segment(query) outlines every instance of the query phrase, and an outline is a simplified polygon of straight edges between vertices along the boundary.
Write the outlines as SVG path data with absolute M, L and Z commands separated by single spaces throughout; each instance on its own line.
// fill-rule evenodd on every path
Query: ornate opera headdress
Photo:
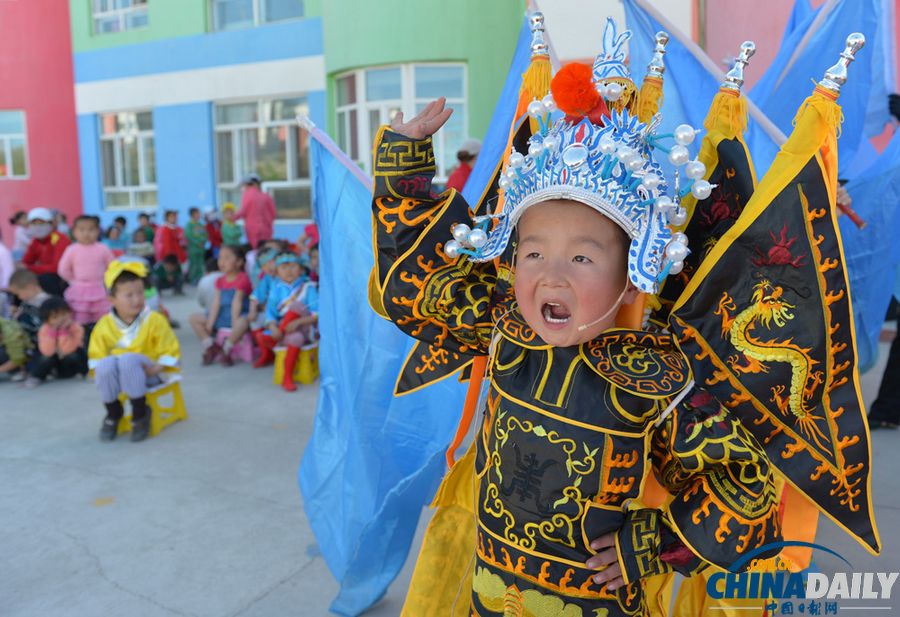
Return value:
M 638 121 L 639 95 L 626 66 L 624 45 L 631 35 L 630 31 L 618 33 L 614 21 L 608 18 L 603 39 L 603 49 L 592 66 L 572 63 L 562 68 L 552 80 L 551 94 L 528 105 L 528 113 L 540 128 L 530 139 L 527 155 L 514 150 L 509 154 L 499 182 L 505 200 L 501 214 L 476 217 L 474 229 L 462 223 L 453 229 L 454 238 L 445 244 L 444 251 L 450 258 L 463 254 L 480 263 L 502 255 L 516 224 L 526 208 L 543 201 L 557 199 L 573 200 L 593 208 L 620 226 L 631 239 L 628 255 L 628 275 L 632 283 L 643 292 L 654 293 L 667 275 L 680 273 L 688 252 L 686 236 L 669 228 L 684 225 L 687 215 L 679 200 L 691 192 L 700 200 L 709 196 L 712 186 L 704 179 L 705 165 L 691 158 L 686 146 L 692 143 L 697 131 L 685 124 L 679 125 L 672 134 L 655 134 L 661 118 L 657 113 L 645 123 Z M 679 171 L 675 176 L 675 187 L 671 193 L 660 167 L 653 157 L 654 150 L 664 151 L 675 168 L 683 167 L 684 185 L 679 189 Z M 660 32 L 648 76 L 659 78 L 664 70 L 662 59 L 668 37 Z M 558 109 L 567 114 L 553 122 L 551 116 Z M 670 138 L 676 143 L 668 147 L 661 142 Z

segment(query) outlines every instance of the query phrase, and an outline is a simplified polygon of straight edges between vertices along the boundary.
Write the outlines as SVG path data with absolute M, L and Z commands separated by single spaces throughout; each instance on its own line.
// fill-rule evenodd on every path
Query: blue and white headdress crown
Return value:
M 474 261 L 485 262 L 500 256 L 506 248 L 513 229 L 526 209 L 540 202 L 556 199 L 572 200 L 594 208 L 620 226 L 631 239 L 628 255 L 628 274 L 632 283 L 643 292 L 654 293 L 667 275 L 680 273 L 688 252 L 686 235 L 671 230 L 684 224 L 688 215 L 679 200 L 690 192 L 700 200 L 708 197 L 712 187 L 704 178 L 706 170 L 702 162 L 691 160 L 686 146 L 693 142 L 696 131 L 688 125 L 679 125 L 673 134 L 659 135 L 655 131 L 661 121 L 658 114 L 645 124 L 626 106 L 615 104 L 623 94 L 622 79 L 630 79 L 624 64 L 624 46 L 631 32 L 618 33 L 611 18 L 606 25 L 603 51 L 594 63 L 591 77 L 594 87 L 612 110 L 596 125 L 590 117 L 576 118 L 571 115 L 551 121 L 557 106 L 551 94 L 529 105 L 527 113 L 538 122 L 539 131 L 530 138 L 527 155 L 513 150 L 509 155 L 499 183 L 504 199 L 502 213 L 476 217 L 474 230 L 464 223 L 453 228 L 453 239 L 445 243 L 444 250 L 450 258 L 463 254 Z M 676 169 L 682 167 L 686 185 L 679 190 L 678 170 L 672 195 L 659 165 L 653 158 L 654 149 L 664 151 Z M 652 66 L 660 67 L 663 50 L 659 45 Z M 672 138 L 676 143 L 670 147 L 663 145 L 663 141 Z

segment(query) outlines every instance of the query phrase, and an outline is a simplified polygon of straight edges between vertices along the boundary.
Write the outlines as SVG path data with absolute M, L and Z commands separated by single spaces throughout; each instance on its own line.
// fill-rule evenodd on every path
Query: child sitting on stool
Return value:
M 180 359 L 179 343 L 165 317 L 146 306 L 144 280 L 147 275 L 147 267 L 141 262 L 116 260 L 110 264 L 104 279 L 112 307 L 111 311 L 98 322 L 92 332 L 88 351 L 89 367 L 95 374 L 95 379 L 107 413 L 100 430 L 100 441 L 111 441 L 116 437 L 119 421 L 123 415 L 123 407 L 118 395 L 123 391 L 132 403 L 132 442 L 143 441 L 149 435 L 151 416 L 146 400 L 147 389 L 162 384 L 164 375 L 178 370 Z
M 282 343 L 288 346 L 284 364 L 285 376 L 282 384 L 285 390 L 290 391 L 296 390 L 292 377 L 293 371 L 300 349 L 307 341 L 307 336 L 300 328 L 315 322 L 314 316 L 299 317 L 299 313 L 289 322 L 283 321 L 289 316 L 292 306 L 298 299 L 309 298 L 309 292 L 303 292 L 306 288 L 299 256 L 293 253 L 287 252 L 279 255 L 275 260 L 277 277 L 272 286 L 267 299 L 265 313 L 266 330 L 260 333 L 257 339 L 263 355 L 257 364 L 268 363 L 274 358 L 274 348 L 276 344 Z M 317 298 L 314 303 L 317 310 Z

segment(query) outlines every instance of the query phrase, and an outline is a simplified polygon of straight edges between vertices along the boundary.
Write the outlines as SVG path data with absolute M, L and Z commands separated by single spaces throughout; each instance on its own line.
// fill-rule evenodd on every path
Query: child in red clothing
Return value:
M 176 256 L 180 264 L 183 264 L 187 258 L 186 250 L 187 242 L 183 229 L 177 225 L 178 212 L 169 209 L 165 214 L 165 225 L 159 227 L 154 236 L 154 247 L 156 251 L 156 260 L 161 262 L 165 256 L 172 254 Z

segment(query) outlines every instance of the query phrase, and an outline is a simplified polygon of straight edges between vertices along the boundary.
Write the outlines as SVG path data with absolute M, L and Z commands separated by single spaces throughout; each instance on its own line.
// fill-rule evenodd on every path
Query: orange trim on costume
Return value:
M 473 361 L 467 393 L 464 405 L 463 413 L 453 440 L 447 450 L 445 455 L 448 466 L 452 468 L 455 463 L 455 452 L 462 443 L 473 420 L 487 363 L 488 356 L 477 356 Z

